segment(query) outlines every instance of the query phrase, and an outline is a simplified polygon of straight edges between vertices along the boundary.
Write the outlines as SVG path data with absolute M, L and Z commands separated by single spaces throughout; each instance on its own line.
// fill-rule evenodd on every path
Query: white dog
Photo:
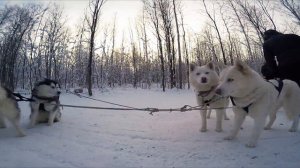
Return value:
M 56 121 L 60 121 L 61 117 L 61 114 L 59 106 L 60 102 L 59 100 L 60 90 L 59 84 L 56 81 L 48 79 L 46 79 L 36 84 L 32 92 L 32 99 L 35 101 L 30 102 L 31 111 L 29 128 L 32 128 L 36 123 L 40 123 L 47 122 L 50 126 Z
M 20 127 L 20 110 L 17 103 L 15 98 L 11 91 L 1 86 L 0 87 L 0 128 L 4 128 L 6 127 L 4 119 L 6 119 L 5 118 L 9 120 L 15 128 L 19 136 L 21 137 L 26 135 L 22 129 Z
M 288 118 L 294 120 L 290 131 L 296 131 L 299 123 L 300 95 L 300 89 L 296 83 L 289 80 L 277 81 L 275 80 L 267 81 L 261 77 L 258 73 L 253 70 L 247 65 L 240 61 L 236 61 L 234 66 L 229 67 L 222 72 L 220 78 L 220 83 L 216 89 L 216 93 L 225 96 L 231 96 L 234 114 L 234 127 L 229 136 L 224 139 L 231 140 L 235 138 L 239 131 L 241 126 L 244 121 L 246 116 L 248 115 L 254 119 L 254 127 L 248 143 L 245 145 L 248 147 L 254 147 L 257 145 L 257 141 L 264 127 L 267 116 L 270 114 L 270 121 L 266 128 L 266 129 L 270 129 L 275 119 L 277 110 L 283 105 Z
M 190 67 L 190 73 L 189 77 L 190 81 L 196 92 L 197 102 L 200 107 L 203 107 L 203 110 L 200 111 L 201 115 L 202 122 L 202 126 L 200 130 L 202 132 L 206 132 L 207 130 L 207 118 L 206 120 L 207 110 L 210 108 L 218 108 L 220 109 L 216 109 L 216 129 L 214 129 L 218 132 L 222 132 L 222 116 L 225 115 L 226 109 L 224 109 L 228 106 L 229 100 L 220 96 L 215 94 L 215 89 L 217 86 L 219 82 L 219 78 L 215 70 L 214 65 L 212 62 L 209 63 L 203 66 L 196 66 L 192 64 Z

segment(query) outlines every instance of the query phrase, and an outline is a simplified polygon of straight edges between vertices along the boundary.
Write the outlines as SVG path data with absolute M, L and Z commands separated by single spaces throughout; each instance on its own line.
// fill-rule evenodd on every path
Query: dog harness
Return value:
M 278 81 L 278 86 L 274 85 L 272 82 L 268 81 L 269 82 L 273 85 L 278 92 L 278 98 L 282 90 L 283 86 L 283 82 L 280 78 L 280 80 L 276 79 L 277 83 Z M 254 103 L 250 103 L 250 104 L 244 107 L 240 107 L 248 114 L 249 112 L 249 107 Z M 232 96 L 230 96 L 230 100 L 231 100 L 233 106 L 236 106 L 236 102 L 235 104 L 234 100 Z
M 219 97 L 218 99 L 219 96 L 215 94 L 211 99 L 205 100 L 203 99 L 210 94 L 216 87 L 216 86 L 212 87 L 210 90 L 206 91 L 198 91 L 198 92 L 197 96 L 202 98 L 203 100 L 202 99 L 202 104 L 208 105 L 208 107 L 210 103 L 213 102 L 214 102 L 220 99 Z
M 278 98 L 282 90 L 283 86 L 283 80 L 279 79 L 276 79 L 277 83 L 278 81 L 278 86 L 274 85 L 273 83 L 268 80 L 268 82 L 270 82 L 275 88 L 279 93 L 278 96 Z
M 220 96 L 214 95 L 211 99 L 205 100 L 202 101 L 202 104 L 204 104 L 208 106 L 209 106 L 211 102 L 214 102 L 220 99 L 222 97 L 218 98 Z M 199 95 L 198 94 L 198 96 L 199 96 Z

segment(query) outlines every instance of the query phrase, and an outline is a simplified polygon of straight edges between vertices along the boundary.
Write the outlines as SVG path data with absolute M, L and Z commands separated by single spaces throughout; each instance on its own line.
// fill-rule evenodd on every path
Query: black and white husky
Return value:
M 61 92 L 60 91 L 60 87 L 58 83 L 56 81 L 48 79 L 43 80 L 37 83 L 32 91 L 32 97 L 31 97 L 34 101 L 30 102 L 31 112 L 30 119 L 30 123 L 29 127 L 32 128 L 37 123 L 43 123 L 48 122 L 49 127 L 50 126 L 54 123 L 52 122 L 60 121 L 61 118 L 61 114 L 59 106 L 60 105 L 59 96 Z
M 6 119 L 5 118 L 9 120 L 15 128 L 17 132 L 18 136 L 20 136 L 21 137 L 26 135 L 22 129 L 20 127 L 20 110 L 18 106 L 17 102 L 14 96 L 10 90 L 4 87 L 0 86 L 0 128 L 4 128 L 6 127 L 4 119 Z

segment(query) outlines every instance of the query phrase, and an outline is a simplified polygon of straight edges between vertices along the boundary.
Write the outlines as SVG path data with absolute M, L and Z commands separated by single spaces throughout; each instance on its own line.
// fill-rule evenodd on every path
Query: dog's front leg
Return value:
M 212 108 L 209 107 L 207 113 L 207 119 L 210 119 Z
M 225 110 L 220 109 L 216 109 L 216 127 L 215 131 L 217 132 L 221 132 L 222 130 L 222 119 L 224 111 Z
M 266 117 L 256 117 L 258 118 L 254 119 L 254 125 L 252 133 L 249 141 L 249 142 L 245 145 L 250 148 L 256 147 L 256 146 L 258 139 L 260 136 L 265 124 Z
M 15 128 L 19 137 L 23 137 L 26 136 L 25 132 L 21 129 L 20 124 L 20 118 L 18 117 L 19 118 L 9 119 L 12 124 Z
M 263 128 L 266 130 L 270 130 L 273 124 L 276 119 L 276 112 L 278 111 L 273 111 L 275 112 L 270 113 L 269 117 L 269 121 L 268 124 Z
M 4 122 L 4 118 L 0 113 L 0 128 L 6 128 L 5 121 Z
M 290 129 L 289 128 L 289 132 L 296 132 L 298 128 L 299 122 L 299 118 L 300 116 L 295 116 L 294 120 L 293 118 L 293 123 Z
M 53 111 L 55 112 L 50 112 L 48 121 L 48 125 L 51 126 L 52 126 L 55 118 L 57 114 L 57 110 Z
M 200 130 L 202 132 L 206 132 L 207 130 L 207 121 L 206 117 L 207 113 L 207 109 L 205 106 L 205 109 L 201 110 L 200 111 L 202 122 L 202 126 Z
M 229 119 L 228 115 L 227 117 L 226 108 L 223 113 L 224 119 L 225 120 L 229 120 Z
M 231 140 L 235 138 L 239 131 L 243 122 L 244 122 L 246 116 L 246 112 L 244 112 L 244 111 L 240 109 L 235 108 L 233 109 L 234 113 L 234 125 L 232 130 L 231 131 L 230 135 L 224 138 L 226 140 Z
M 30 122 L 29 127 L 29 128 L 33 128 L 35 125 L 36 124 L 39 113 L 39 105 L 41 104 L 37 103 L 34 102 L 30 104 L 31 108 Z

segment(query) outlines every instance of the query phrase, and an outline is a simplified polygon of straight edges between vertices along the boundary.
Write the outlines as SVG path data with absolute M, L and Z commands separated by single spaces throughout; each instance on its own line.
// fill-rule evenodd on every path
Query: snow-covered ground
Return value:
M 227 111 L 231 120 L 223 122 L 224 131 L 220 133 L 215 132 L 215 113 L 209 121 L 208 132 L 204 133 L 199 132 L 200 124 L 200 116 L 198 111 L 189 112 L 155 113 L 153 117 L 146 112 L 136 111 L 120 111 L 77 109 L 64 107 L 63 112 L 62 122 L 56 123 L 51 127 L 42 124 L 30 129 L 24 128 L 28 136 L 21 138 L 15 137 L 15 131 L 11 126 L 7 129 L 0 129 L 0 167 L 273 167 L 300 167 L 300 132 L 294 133 L 287 132 L 292 122 L 287 121 L 285 116 L 281 111 L 271 131 L 263 131 L 257 147 L 253 149 L 244 147 L 252 125 L 252 119 L 247 118 L 237 139 L 233 141 L 227 141 L 223 140 L 231 128 L 233 115 L 231 110 Z M 103 92 L 95 91 L 94 98 L 136 107 L 157 107 L 161 108 L 180 107 L 186 104 L 196 106 L 196 101 L 192 90 L 174 90 L 163 92 L 155 89 L 149 90 L 120 88 Z M 95 101 L 77 97 L 71 94 L 64 93 L 60 98 L 63 104 L 113 107 L 106 104 Z M 21 102 L 20 106 L 22 111 L 22 127 L 27 127 L 30 110 L 27 102 Z

